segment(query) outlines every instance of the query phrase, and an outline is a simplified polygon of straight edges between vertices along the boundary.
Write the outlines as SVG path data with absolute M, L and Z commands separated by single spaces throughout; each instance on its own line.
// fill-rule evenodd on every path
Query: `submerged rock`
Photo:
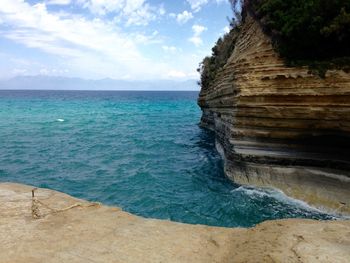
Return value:
M 350 74 L 343 71 L 331 70 L 322 78 L 305 67 L 287 67 L 273 48 L 270 38 L 264 34 L 259 24 L 248 14 L 243 23 L 236 41 L 234 51 L 223 68 L 219 71 L 209 87 L 202 88 L 198 102 L 203 111 L 201 125 L 216 132 L 217 146 L 225 161 L 225 171 L 228 177 L 238 183 L 279 188 L 288 195 L 305 201 L 319 208 L 326 208 L 332 212 L 350 214 Z
M 2 183 L 0 187 L 0 262 L 124 262 L 270 262 L 347 262 L 350 257 L 350 221 L 279 220 L 265 222 L 251 229 L 210 227 L 202 225 L 191 225 L 173 222 L 138 217 L 114 207 L 109 207 L 74 198 L 65 194 L 45 189 L 36 189 L 34 203 L 37 207 L 35 218 L 32 214 L 33 201 L 31 192 L 33 187 L 16 184 Z

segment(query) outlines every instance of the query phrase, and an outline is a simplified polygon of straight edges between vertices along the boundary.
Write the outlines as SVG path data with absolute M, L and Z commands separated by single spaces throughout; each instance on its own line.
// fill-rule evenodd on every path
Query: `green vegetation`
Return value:
M 275 48 L 285 60 L 287 65 L 292 66 L 309 66 L 311 71 L 317 72 L 320 76 L 324 76 L 328 69 L 342 69 L 346 71 L 350 71 L 350 0 L 239 0 L 230 0 L 233 11 L 234 17 L 230 24 L 232 30 L 222 38 L 219 39 L 212 50 L 212 56 L 206 57 L 200 65 L 198 70 L 201 74 L 201 79 L 200 84 L 204 90 L 209 87 L 215 78 L 220 69 L 225 65 L 233 50 L 240 28 L 240 19 L 249 13 L 258 20 L 266 34 L 272 38 Z
M 234 49 L 236 41 L 240 31 L 240 26 L 242 21 L 241 8 L 238 7 L 242 4 L 241 0 L 230 0 L 233 13 L 233 17 L 229 20 L 230 27 L 230 31 L 223 36 L 224 37 L 219 38 L 215 45 L 212 49 L 212 55 L 204 58 L 204 59 L 200 64 L 197 70 L 200 73 L 201 77 L 199 84 L 203 90 L 207 89 L 211 85 L 220 69 L 226 64 Z
M 215 45 L 212 49 L 212 55 L 209 57 L 205 57 L 197 70 L 201 75 L 201 79 L 199 83 L 204 90 L 209 87 L 215 78 L 219 70 L 226 64 L 228 59 L 233 51 L 238 34 L 239 30 L 239 26 L 231 26 L 230 32 L 226 34 L 221 38 L 219 38 Z
M 285 58 L 287 63 L 292 66 L 297 65 L 307 65 L 323 74 L 329 68 L 340 68 L 349 69 L 350 61 L 350 0 L 252 0 L 245 1 L 244 8 L 255 16 L 260 22 L 265 32 L 271 36 L 275 45 L 281 56 Z

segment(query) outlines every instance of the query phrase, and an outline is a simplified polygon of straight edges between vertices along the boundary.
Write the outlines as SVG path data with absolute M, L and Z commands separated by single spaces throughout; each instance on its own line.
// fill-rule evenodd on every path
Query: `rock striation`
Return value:
M 200 225 L 190 225 L 167 221 L 141 218 L 125 212 L 118 208 L 100 205 L 77 199 L 62 193 L 46 189 L 36 189 L 35 198 L 37 206 L 33 213 L 32 187 L 18 184 L 2 183 L 0 187 L 0 263 L 43 262 L 119 262 L 123 263 L 132 262 L 218 262 L 222 263 L 229 262 L 289 262 L 293 263 L 308 262 L 347 262 L 350 257 L 350 221 L 326 221 L 300 220 L 296 219 L 268 221 L 249 229 L 212 227 Z
M 266 187 L 277 187 L 288 195 L 305 201 L 315 206 L 346 214 L 350 214 L 350 74 L 343 71 L 332 70 L 327 72 L 325 78 L 322 78 L 305 67 L 287 67 L 273 48 L 270 38 L 264 34 L 258 22 L 248 14 L 244 21 L 233 52 L 225 66 L 220 70 L 211 86 L 201 90 L 198 103 L 203 112 L 201 125 L 216 132 L 217 146 L 225 161 L 225 171 L 228 177 L 240 184 L 249 184 Z

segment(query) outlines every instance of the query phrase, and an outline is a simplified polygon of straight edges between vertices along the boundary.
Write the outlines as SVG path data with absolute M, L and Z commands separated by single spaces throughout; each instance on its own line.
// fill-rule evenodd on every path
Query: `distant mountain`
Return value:
M 196 80 L 177 81 L 173 80 L 151 80 L 139 81 L 117 80 L 112 79 L 90 80 L 75 78 L 58 77 L 48 76 L 21 76 L 6 80 L 0 80 L 0 89 L 15 90 L 199 90 L 199 86 L 197 85 Z

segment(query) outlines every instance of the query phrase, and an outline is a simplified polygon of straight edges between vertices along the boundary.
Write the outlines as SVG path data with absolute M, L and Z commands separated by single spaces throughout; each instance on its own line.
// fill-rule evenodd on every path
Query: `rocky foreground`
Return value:
M 323 222 L 308 220 L 285 220 L 267 221 L 251 229 L 210 227 L 201 225 L 191 225 L 159 220 L 142 218 L 123 211 L 118 208 L 105 206 L 77 199 L 62 193 L 45 189 L 37 189 L 33 200 L 31 191 L 34 187 L 16 184 L 2 183 L 0 189 L 0 262 L 161 262 L 350 262 L 350 221 L 333 221 Z

